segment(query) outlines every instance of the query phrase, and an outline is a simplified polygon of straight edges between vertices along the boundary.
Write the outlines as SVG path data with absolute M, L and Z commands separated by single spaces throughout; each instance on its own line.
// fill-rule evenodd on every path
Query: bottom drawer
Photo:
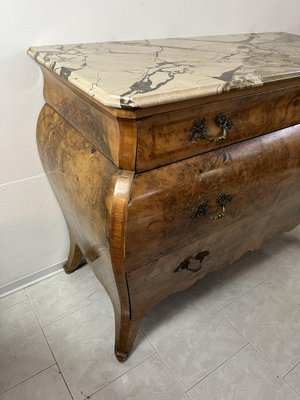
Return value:
M 169 295 L 187 288 L 209 273 L 225 266 L 237 260 L 245 253 L 259 248 L 264 242 L 273 238 L 284 232 L 292 229 L 300 223 L 300 125 L 269 134 L 263 138 L 251 140 L 252 144 L 246 143 L 244 148 L 240 145 L 230 146 L 229 154 L 235 159 L 235 152 L 239 151 L 239 160 L 248 159 L 245 163 L 239 162 L 235 167 L 232 177 L 232 185 L 235 189 L 236 198 L 241 202 L 235 210 L 236 217 L 227 219 L 226 223 L 218 224 L 221 220 L 225 222 L 227 215 L 220 220 L 216 220 L 205 235 L 200 234 L 187 244 L 176 249 L 147 264 L 128 273 L 127 276 L 131 305 L 132 318 L 139 318 L 152 309 L 156 304 Z M 252 178 L 251 171 L 261 170 L 257 179 Z M 237 178 L 243 182 L 239 191 L 237 187 Z M 250 148 L 254 155 L 249 164 L 249 152 Z M 225 183 L 230 189 L 230 180 Z M 229 207 L 229 214 L 233 211 Z

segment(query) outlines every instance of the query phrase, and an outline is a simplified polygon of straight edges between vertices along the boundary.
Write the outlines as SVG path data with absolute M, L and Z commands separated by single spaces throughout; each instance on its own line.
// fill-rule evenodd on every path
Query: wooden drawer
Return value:
M 291 88 L 279 89 L 274 91 L 259 93 L 211 103 L 183 110 L 166 113 L 142 119 L 138 123 L 138 143 L 136 168 L 138 172 L 145 171 L 221 147 L 269 132 L 277 130 L 300 123 L 300 86 Z M 226 139 L 215 141 L 208 139 L 215 139 L 222 136 L 223 130 L 216 122 L 216 118 L 222 114 L 227 116 L 232 125 L 227 131 Z M 198 122 L 203 121 L 207 133 L 203 132 L 203 125 Z M 203 135 L 207 135 L 207 140 L 199 137 Z
M 215 151 L 194 157 L 137 175 L 134 179 L 128 206 L 125 243 L 125 270 L 130 271 L 149 263 L 192 242 L 208 237 L 217 232 L 226 232 L 227 227 L 242 223 L 248 216 L 251 227 L 258 235 L 256 223 L 267 216 L 274 226 L 278 223 L 281 228 L 285 221 L 278 221 L 277 215 L 281 209 L 285 209 L 285 216 L 288 226 L 297 216 L 292 209 L 286 210 L 286 205 L 290 207 L 299 203 L 300 193 L 300 125 L 292 127 L 268 134 L 237 144 L 221 148 Z M 217 219 L 218 215 L 222 213 L 222 208 L 217 202 L 217 198 L 220 193 L 226 193 L 232 200 L 225 205 L 225 216 Z M 223 250 L 227 244 L 223 242 Z M 205 213 L 205 203 L 208 208 Z
M 133 318 L 139 318 L 154 308 L 165 297 L 188 288 L 208 274 L 231 264 L 247 252 L 258 249 L 265 241 L 270 240 L 281 234 L 283 230 L 288 231 L 296 227 L 300 221 L 300 214 L 299 191 L 298 196 L 293 197 L 291 202 L 283 202 L 279 208 L 272 208 L 271 213 L 261 212 L 256 214 L 257 218 L 254 226 L 250 215 L 238 221 L 219 230 L 217 229 L 209 235 L 193 242 L 186 246 L 166 255 L 151 263 L 127 274 L 127 280 L 131 302 L 131 313 Z M 256 262 L 254 257 L 251 262 Z

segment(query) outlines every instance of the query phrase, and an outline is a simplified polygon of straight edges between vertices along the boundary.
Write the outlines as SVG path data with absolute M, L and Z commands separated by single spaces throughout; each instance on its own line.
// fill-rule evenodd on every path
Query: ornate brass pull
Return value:
M 232 196 L 224 193 L 220 193 L 217 197 L 216 201 L 218 205 L 222 208 L 222 211 L 218 214 L 214 216 L 209 215 L 208 212 L 208 202 L 205 200 L 200 201 L 196 206 L 192 215 L 192 219 L 199 218 L 197 217 L 203 216 L 207 216 L 211 219 L 217 220 L 224 217 L 225 215 L 225 205 L 232 200 Z
M 206 140 L 214 142 L 217 142 L 225 140 L 229 131 L 233 125 L 233 121 L 227 114 L 221 113 L 215 117 L 215 121 L 216 125 L 222 129 L 222 136 L 214 137 L 208 137 L 207 127 L 205 119 L 201 119 L 194 122 L 193 126 L 191 129 L 190 134 L 187 139 L 190 141 L 194 141 L 198 139 Z

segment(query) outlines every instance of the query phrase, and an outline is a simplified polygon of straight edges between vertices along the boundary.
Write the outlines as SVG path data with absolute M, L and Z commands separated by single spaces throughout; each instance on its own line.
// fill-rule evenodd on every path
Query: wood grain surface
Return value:
M 128 195 L 133 173 L 120 171 L 71 125 L 48 105 L 45 105 L 40 114 L 38 122 L 37 139 L 39 152 L 45 171 L 66 219 L 72 240 L 71 245 L 70 257 L 67 263 L 67 272 L 74 270 L 80 257 L 80 251 L 90 265 L 110 296 L 114 307 L 116 327 L 116 335 L 115 348 L 116 356 L 122 361 L 129 355 L 138 326 L 138 321 L 130 321 L 130 309 L 126 278 L 123 268 L 124 211 L 128 201 Z
M 281 129 L 285 127 L 300 123 L 300 86 L 296 87 L 258 94 L 253 94 L 234 99 L 214 102 L 187 109 L 154 116 L 138 121 L 137 171 L 140 172 L 148 170 L 176 161 L 213 150 L 237 142 L 269 132 Z M 216 125 L 215 119 L 220 113 L 224 113 L 231 118 L 233 125 L 229 131 L 226 140 L 214 142 L 203 139 L 190 140 L 192 127 L 197 120 L 205 119 L 209 137 L 215 138 L 222 135 L 222 129 Z
M 131 271 L 183 246 L 198 239 L 206 237 L 250 216 L 254 222 L 264 214 L 271 215 L 299 194 L 300 164 L 300 125 L 282 130 L 198 156 L 138 175 L 134 178 L 128 207 L 127 226 L 127 233 L 125 241 L 126 258 L 125 263 L 127 271 Z M 207 216 L 192 218 L 198 204 L 205 200 L 208 204 L 208 213 L 213 216 L 221 212 L 216 200 L 218 194 L 223 192 L 232 196 L 231 202 L 226 205 L 226 216 L 215 221 Z M 287 214 L 286 218 L 294 219 L 295 214 Z M 275 217 L 272 224 L 276 225 L 277 221 Z
M 47 103 L 51 106 L 83 135 L 84 135 L 89 142 L 117 166 L 122 169 L 134 170 L 135 166 L 137 134 L 136 129 L 136 121 L 131 119 L 123 118 L 118 118 L 110 113 L 107 109 L 101 107 L 90 98 L 82 93 L 54 74 L 42 67 L 44 78 L 44 97 Z
M 189 287 L 209 273 L 230 264 L 247 252 L 259 248 L 264 242 L 300 224 L 300 125 L 293 125 L 300 122 L 300 80 L 296 79 L 269 84 L 256 88 L 143 109 L 129 110 L 116 110 L 103 106 L 51 72 L 43 70 L 45 80 L 44 95 L 47 103 L 40 113 L 37 131 L 38 149 L 45 171 L 66 219 L 70 234 L 70 254 L 64 270 L 70 274 L 86 260 L 104 286 L 112 301 L 115 317 L 115 355 L 122 362 L 128 357 L 143 317 L 164 298 Z M 214 119 L 219 112 L 228 113 L 234 122 L 226 141 L 216 143 L 187 139 L 195 119 L 206 118 L 209 135 L 220 135 L 220 129 L 215 126 Z M 223 208 L 216 200 L 221 192 L 230 198 Z

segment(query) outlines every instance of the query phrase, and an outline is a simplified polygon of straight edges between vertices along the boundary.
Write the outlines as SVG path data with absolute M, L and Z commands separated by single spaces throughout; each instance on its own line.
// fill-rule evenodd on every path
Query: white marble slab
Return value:
M 231 90 L 262 85 L 267 82 L 300 76 L 300 36 L 280 32 L 275 33 L 255 33 L 220 36 L 181 38 L 118 42 L 79 44 L 33 47 L 28 50 L 28 54 L 38 62 L 54 72 L 104 105 L 118 108 L 127 107 L 144 107 L 216 94 Z

